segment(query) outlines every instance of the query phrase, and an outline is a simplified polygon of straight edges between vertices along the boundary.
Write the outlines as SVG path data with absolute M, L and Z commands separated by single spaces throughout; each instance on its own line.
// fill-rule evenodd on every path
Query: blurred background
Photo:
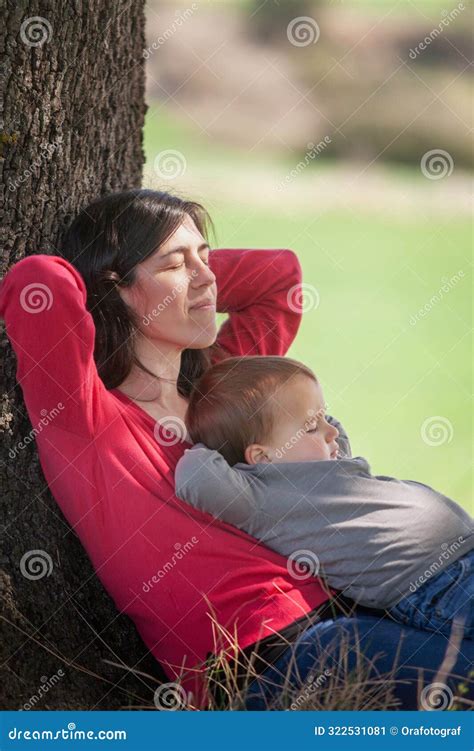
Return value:
M 472 511 L 472 360 L 471 261 L 472 75 L 470 71 L 472 11 L 468 3 L 425 2 L 323 2 L 296 0 L 253 0 L 183 3 L 148 0 L 146 64 L 149 107 L 145 132 L 145 186 L 174 191 L 202 202 L 209 210 L 218 230 L 214 247 L 291 248 L 299 255 L 304 270 L 303 323 L 290 355 L 311 365 L 322 383 L 330 413 L 338 417 L 350 434 L 354 455 L 366 456 L 374 473 L 421 481 L 436 487 Z

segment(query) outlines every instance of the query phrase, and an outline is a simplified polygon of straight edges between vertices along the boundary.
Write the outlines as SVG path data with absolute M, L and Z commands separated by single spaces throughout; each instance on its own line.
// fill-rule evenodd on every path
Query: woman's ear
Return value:
M 115 288 L 119 295 L 126 304 L 130 307 L 133 303 L 133 298 L 132 291 L 128 287 L 118 284 L 117 284 Z
M 245 450 L 244 454 L 246 463 L 252 465 L 263 463 L 271 463 L 270 455 L 267 447 L 259 444 L 250 444 Z

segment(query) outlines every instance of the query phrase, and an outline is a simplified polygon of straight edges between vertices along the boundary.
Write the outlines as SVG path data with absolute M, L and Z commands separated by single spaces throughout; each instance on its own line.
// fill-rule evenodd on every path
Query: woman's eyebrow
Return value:
M 175 248 L 162 255 L 158 255 L 159 260 L 160 259 L 165 258 L 170 255 L 176 253 L 180 252 L 184 252 L 189 249 L 187 246 L 179 246 Z M 201 252 L 203 250 L 210 250 L 210 246 L 206 243 L 202 243 L 198 248 L 198 252 Z

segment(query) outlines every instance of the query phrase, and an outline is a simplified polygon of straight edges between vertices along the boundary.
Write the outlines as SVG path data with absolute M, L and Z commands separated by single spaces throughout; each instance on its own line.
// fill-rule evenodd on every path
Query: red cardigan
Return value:
M 95 330 L 92 317 L 86 308 L 86 289 L 82 277 L 67 261 L 52 255 L 34 255 L 21 260 L 9 270 L 0 288 L 0 315 L 5 319 L 7 332 L 17 356 L 17 375 L 32 425 L 38 430 L 36 441 L 43 472 L 51 492 L 85 548 L 99 578 L 117 606 L 133 620 L 144 642 L 173 681 L 186 669 L 196 666 L 223 644 L 213 634 L 210 612 L 223 628 L 237 635 L 242 648 L 286 626 L 329 598 L 317 578 L 297 580 L 288 573 L 286 560 L 245 533 L 189 506 L 174 496 L 174 469 L 188 444 L 162 445 L 154 438 L 155 420 L 117 389 L 107 391 L 98 374 L 93 356 Z M 291 250 L 257 250 L 221 249 L 211 252 L 210 265 L 217 277 L 218 311 L 230 313 L 219 332 L 218 341 L 230 355 L 285 354 L 298 329 L 301 315 L 288 302 L 288 290 L 301 282 L 301 269 L 296 255 Z M 196 693 L 203 687 L 197 670 L 183 684 Z

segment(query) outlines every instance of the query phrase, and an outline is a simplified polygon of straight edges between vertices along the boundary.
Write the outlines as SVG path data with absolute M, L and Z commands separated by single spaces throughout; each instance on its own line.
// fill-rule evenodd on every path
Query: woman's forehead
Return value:
M 170 250 L 175 246 L 192 245 L 199 244 L 206 242 L 204 238 L 193 220 L 189 215 L 186 215 L 182 222 L 171 236 L 162 245 L 160 249 L 164 252 Z

